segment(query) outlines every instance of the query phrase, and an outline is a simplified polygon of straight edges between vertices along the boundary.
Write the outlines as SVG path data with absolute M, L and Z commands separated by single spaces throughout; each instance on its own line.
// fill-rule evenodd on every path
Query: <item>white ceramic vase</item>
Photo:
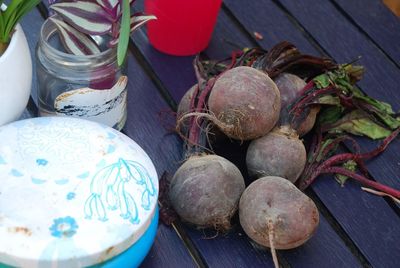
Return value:
M 28 44 L 24 33 L 21 26 L 18 24 L 13 35 L 10 43 L 5 52 L 0 57 L 0 126 L 18 119 L 24 111 L 30 96 L 32 80 L 32 62 Z

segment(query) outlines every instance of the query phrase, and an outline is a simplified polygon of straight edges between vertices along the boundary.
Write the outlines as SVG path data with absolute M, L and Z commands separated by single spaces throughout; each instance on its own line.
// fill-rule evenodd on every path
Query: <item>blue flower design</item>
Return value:
M 25 175 L 16 169 L 12 169 L 10 173 L 12 173 L 10 174 L 16 177 L 21 177 Z
M 37 159 L 36 162 L 38 166 L 46 166 L 48 162 L 46 159 Z
M 50 230 L 52 236 L 60 238 L 65 237 L 69 238 L 76 234 L 76 230 L 78 229 L 78 226 L 74 218 L 69 216 L 65 216 L 67 217 L 54 219 L 53 225 L 48 229 Z
M 69 192 L 66 197 L 68 199 L 66 200 L 71 200 L 75 198 L 76 194 L 73 192 Z
M 138 185 L 142 188 L 141 203 L 142 208 L 149 211 L 153 202 L 152 198 L 157 192 L 152 180 L 145 167 L 133 160 L 125 160 L 121 158 L 118 161 L 99 170 L 92 178 L 90 189 L 90 195 L 86 200 L 84 208 L 85 218 L 90 219 L 94 216 L 101 221 L 108 221 L 107 214 L 108 210 L 114 210 L 119 209 L 121 218 L 129 220 L 133 224 L 139 224 L 140 218 L 137 202 L 126 188 L 126 185 L 134 183 Z

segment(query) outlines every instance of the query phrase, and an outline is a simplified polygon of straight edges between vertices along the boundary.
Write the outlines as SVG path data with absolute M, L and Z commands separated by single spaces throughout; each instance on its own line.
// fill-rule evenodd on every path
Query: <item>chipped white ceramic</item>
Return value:
M 107 260 L 131 247 L 143 234 L 150 224 L 156 211 L 158 191 L 158 183 L 156 171 L 149 157 L 141 147 L 128 137 L 109 127 L 85 120 L 66 117 L 42 117 L 14 122 L 0 128 L 0 260 L 0 264 L 28 267 L 77 267 L 93 265 Z
M 74 117 L 78 117 L 87 119 L 104 124 L 117 129 L 121 129 L 125 123 L 127 110 L 126 109 L 126 105 L 127 95 L 126 88 L 128 80 L 127 76 L 121 76 L 116 83 L 111 89 L 93 89 L 86 87 L 65 92 L 59 95 L 55 100 L 54 107 L 57 115 L 66 115 Z

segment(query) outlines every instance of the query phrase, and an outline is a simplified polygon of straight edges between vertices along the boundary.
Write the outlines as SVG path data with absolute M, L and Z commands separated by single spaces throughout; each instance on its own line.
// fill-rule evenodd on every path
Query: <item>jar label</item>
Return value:
M 121 76 L 115 85 L 110 89 L 92 89 L 87 87 L 73 90 L 59 94 L 55 100 L 54 107 L 57 114 L 83 118 L 104 124 L 119 130 L 122 129 L 123 125 L 125 124 L 127 111 L 126 112 L 127 93 L 126 88 L 128 80 L 127 76 Z

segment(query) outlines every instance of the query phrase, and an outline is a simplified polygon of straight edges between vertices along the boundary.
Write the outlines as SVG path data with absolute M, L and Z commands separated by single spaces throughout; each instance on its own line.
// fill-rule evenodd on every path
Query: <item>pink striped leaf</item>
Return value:
M 131 16 L 131 33 L 143 25 L 147 22 L 151 20 L 157 19 L 157 17 L 153 15 L 146 15 L 142 13 L 136 13 Z
M 119 20 L 122 15 L 121 8 L 121 2 L 123 1 L 119 0 L 108 0 L 111 1 L 115 1 L 116 5 L 114 6 L 114 10 L 116 13 L 118 17 Z M 131 7 L 136 0 L 129 0 L 129 3 Z
M 74 28 L 63 21 L 53 17 L 48 18 L 53 22 L 54 22 L 58 30 L 61 41 L 63 43 L 64 47 L 69 53 L 77 55 L 90 55 L 100 53 L 100 51 L 98 47 L 93 40 L 86 35 L 78 31 Z
M 94 2 L 82 1 L 78 1 L 72 2 L 63 2 L 54 4 L 49 7 L 64 18 L 65 22 L 66 21 L 78 30 L 84 33 L 92 35 L 99 35 L 107 33 L 111 31 L 112 24 L 115 20 L 98 4 Z
M 109 10 L 111 10 L 120 2 L 117 0 L 96 0 L 97 3 L 103 7 Z
M 156 16 L 152 15 L 145 15 L 142 13 L 136 13 L 131 16 L 131 17 L 130 31 L 131 33 L 138 29 L 140 26 L 144 25 L 147 21 L 155 19 L 157 19 Z M 114 47 L 117 43 L 118 45 L 119 38 L 118 36 L 109 41 L 108 46 L 110 47 Z

